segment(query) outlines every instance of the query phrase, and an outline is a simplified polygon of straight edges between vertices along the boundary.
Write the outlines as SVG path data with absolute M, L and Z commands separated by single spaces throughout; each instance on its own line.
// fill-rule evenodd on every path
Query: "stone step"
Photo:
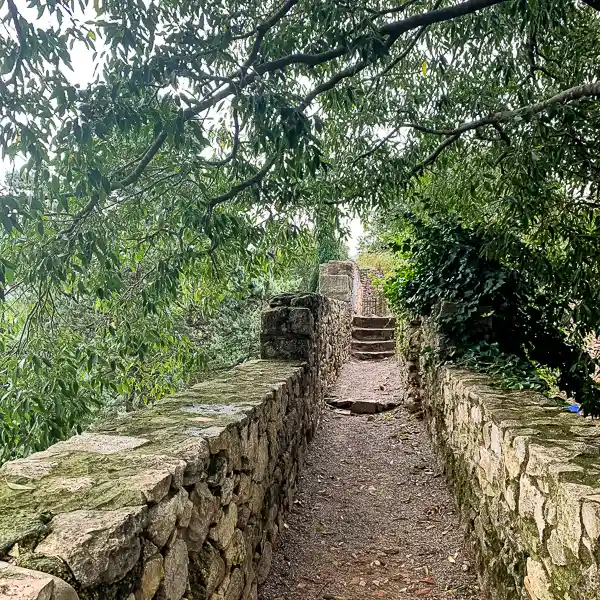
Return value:
M 380 341 L 385 340 L 393 340 L 395 336 L 395 328 L 383 328 L 375 329 L 369 328 L 353 327 L 352 332 L 352 338 L 356 340 L 363 341 L 376 340 Z
M 396 353 L 393 351 L 384 351 L 376 352 L 358 351 L 352 350 L 351 354 L 355 358 L 361 360 L 381 360 L 387 358 L 393 357 Z
M 387 317 L 373 316 L 363 316 L 355 315 L 353 318 L 353 326 L 361 328 L 374 328 L 374 329 L 395 327 L 396 323 L 395 317 L 391 316 Z
M 372 341 L 368 341 L 352 340 L 351 347 L 353 351 L 379 352 L 386 351 L 394 351 L 396 342 L 393 338 L 389 340 L 379 341 L 376 340 Z

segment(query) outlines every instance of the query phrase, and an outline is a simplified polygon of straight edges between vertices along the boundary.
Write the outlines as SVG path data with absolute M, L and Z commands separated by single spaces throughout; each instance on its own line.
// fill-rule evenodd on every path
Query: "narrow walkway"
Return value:
M 319 431 L 310 448 L 294 508 L 290 513 L 274 557 L 270 576 L 259 592 L 261 600 L 349 600 L 371 598 L 481 600 L 471 556 L 462 537 L 454 504 L 442 475 L 437 471 L 424 425 L 402 407 L 392 412 L 366 416 L 348 416 L 328 407 Z M 346 365 L 334 392 L 339 397 L 380 401 L 400 393 L 395 360 L 373 362 L 352 361 Z

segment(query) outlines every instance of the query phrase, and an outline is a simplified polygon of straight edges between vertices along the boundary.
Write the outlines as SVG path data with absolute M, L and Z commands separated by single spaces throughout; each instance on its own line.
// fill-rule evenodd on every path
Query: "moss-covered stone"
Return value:
M 600 498 L 600 429 L 594 423 L 568 412 L 536 392 L 500 391 L 487 376 L 449 367 L 442 368 L 421 357 L 419 365 L 425 416 L 434 445 L 443 460 L 464 522 L 468 527 L 484 584 L 493 600 L 576 600 L 600 598 L 600 510 L 591 509 Z M 407 362 L 413 364 L 417 341 L 422 345 L 437 347 L 434 333 L 426 328 L 419 334 L 411 333 Z

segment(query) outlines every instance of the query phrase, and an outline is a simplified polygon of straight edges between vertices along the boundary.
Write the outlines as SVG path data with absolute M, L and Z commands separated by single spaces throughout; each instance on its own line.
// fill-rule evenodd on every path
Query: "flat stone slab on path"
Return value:
M 343 409 L 348 409 L 350 413 L 359 414 L 373 414 L 383 412 L 398 407 L 401 403 L 400 398 L 385 402 L 380 402 L 369 400 L 354 400 L 350 399 L 329 397 L 326 400 L 328 404 L 336 408 Z
M 414 600 L 482 600 L 472 558 L 461 532 L 458 515 L 443 476 L 437 469 L 424 424 L 402 407 L 395 411 L 372 416 L 342 417 L 340 408 L 326 410 L 322 424 L 310 447 L 300 481 L 299 492 L 274 555 L 271 573 L 259 592 L 260 600 L 363 600 L 367 599 Z M 372 362 L 349 362 L 332 394 L 339 398 L 385 403 L 391 396 L 401 396 L 395 360 Z
M 383 412 L 398 407 L 402 401 L 402 395 L 397 386 L 397 381 L 391 374 L 398 368 L 395 358 L 390 358 L 365 365 L 363 361 L 352 360 L 344 365 L 341 375 L 333 392 L 326 400 L 328 404 L 340 409 L 346 409 L 355 414 L 373 414 Z

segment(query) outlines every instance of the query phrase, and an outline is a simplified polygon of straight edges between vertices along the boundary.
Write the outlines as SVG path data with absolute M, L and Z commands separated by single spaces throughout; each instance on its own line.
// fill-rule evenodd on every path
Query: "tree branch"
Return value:
M 196 105 L 185 110 L 183 114 L 184 121 L 189 120 L 216 104 L 221 100 L 242 90 L 264 74 L 285 69 L 292 65 L 318 66 L 350 53 L 351 44 L 340 46 L 318 54 L 295 53 L 255 66 L 253 73 L 247 74 L 247 67 L 243 66 L 228 78 L 235 81 Z M 382 26 L 378 31 L 381 36 L 389 36 L 386 45 L 389 49 L 404 32 L 436 23 L 451 20 L 508 1 L 506 0 L 468 0 L 460 4 L 442 9 L 436 9 Z M 115 190 L 130 185 L 136 181 L 159 150 L 168 136 L 164 130 L 154 140 L 141 159 L 138 165 L 127 177 L 112 183 L 111 189 Z M 340 81 L 355 74 L 367 65 L 362 61 L 345 69 L 320 86 L 321 90 L 313 96 L 312 100 L 320 93 L 332 88 Z M 289 0 L 264 23 L 276 24 L 297 3 L 293 0 Z
M 227 192 L 211 199 L 208 204 L 211 209 L 217 205 L 225 202 L 233 198 L 240 192 L 261 182 L 265 177 L 275 163 L 276 159 L 275 157 L 271 157 L 266 162 L 264 166 L 256 173 L 251 177 L 240 183 L 235 185 Z
M 532 116 L 546 110 L 551 106 L 558 104 L 563 104 L 579 100 L 586 97 L 600 97 L 600 82 L 594 82 L 565 90 L 547 99 L 532 105 L 513 110 L 501 111 L 480 119 L 465 123 L 452 130 L 443 131 L 435 130 L 412 124 L 403 124 L 403 126 L 412 127 L 418 130 L 436 134 L 447 135 L 446 139 L 438 145 L 432 153 L 422 162 L 414 166 L 410 173 L 409 178 L 419 173 L 434 162 L 443 151 L 459 139 L 463 133 L 474 130 L 487 125 L 497 127 L 500 123 L 509 121 L 519 117 Z
M 7 87 L 16 82 L 17 74 L 21 67 L 23 60 L 23 53 L 26 42 L 20 22 L 20 14 L 13 0 L 7 0 L 8 8 L 15 27 L 19 44 L 19 50 L 11 76 L 5 83 Z
M 278 11 L 277 11 L 269 18 L 258 25 L 256 29 L 257 36 L 254 41 L 253 47 L 251 52 L 244 64 L 242 68 L 247 70 L 256 60 L 258 56 L 262 42 L 267 32 L 288 14 L 287 13 L 301 0 L 287 0 Z

